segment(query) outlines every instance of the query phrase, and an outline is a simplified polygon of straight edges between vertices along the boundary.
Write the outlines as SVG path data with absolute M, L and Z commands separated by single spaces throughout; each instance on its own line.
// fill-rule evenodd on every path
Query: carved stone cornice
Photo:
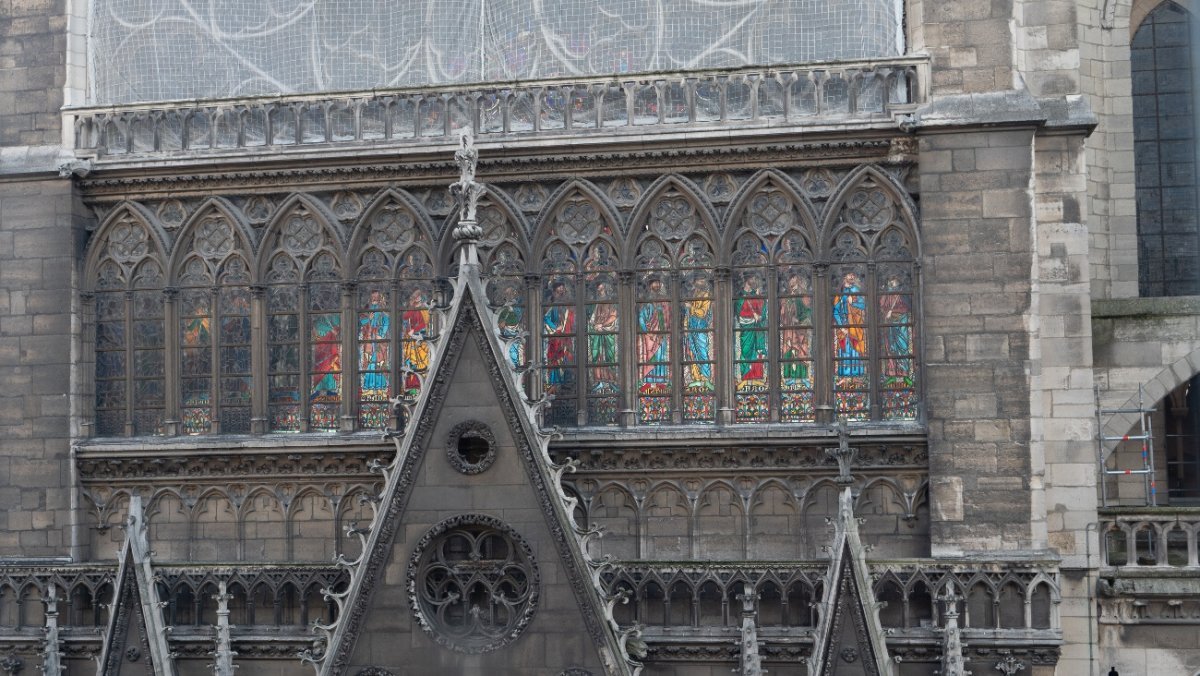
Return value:
M 233 478 L 244 481 L 259 481 L 277 479 L 326 481 L 336 478 L 359 479 L 376 479 L 367 467 L 372 460 L 385 461 L 392 453 L 386 447 L 375 449 L 346 449 L 327 448 L 314 450 L 289 449 L 265 453 L 257 449 L 225 450 L 216 452 L 177 454 L 160 452 L 155 458 L 133 452 L 101 452 L 95 449 L 79 452 L 76 462 L 82 483 L 101 483 L 107 485 L 132 485 L 158 479 L 182 480 L 191 483 Z
M 786 164 L 801 165 L 812 164 L 831 165 L 886 161 L 893 146 L 891 136 L 870 135 L 858 138 L 803 142 L 749 143 L 691 147 L 670 144 L 648 149 L 623 149 L 547 155 L 514 155 L 489 158 L 486 175 L 492 183 L 539 178 L 652 173 L 692 166 L 698 170 L 731 165 L 759 168 Z M 299 158 L 269 167 L 247 166 L 227 171 L 213 171 L 204 166 L 191 173 L 186 168 L 98 171 L 79 183 L 89 203 L 117 202 L 170 192 L 175 197 L 230 191 L 276 190 L 289 192 L 316 187 L 341 186 L 381 186 L 389 183 L 438 182 L 457 175 L 455 164 L 441 159 L 399 162 L 378 158 L 364 164 L 338 163 L 320 164 Z
M 693 446 L 637 448 L 622 447 L 571 449 L 560 444 L 550 450 L 551 457 L 557 464 L 574 457 L 578 462 L 576 473 L 581 476 L 592 473 L 689 472 L 756 472 L 801 471 L 833 475 L 838 475 L 838 461 L 825 453 L 827 449 L 837 448 L 836 442 L 831 444 L 817 444 L 744 447 L 736 446 L 706 448 Z M 859 453 L 853 465 L 855 469 L 914 470 L 926 471 L 928 466 L 928 449 L 924 443 L 856 443 Z

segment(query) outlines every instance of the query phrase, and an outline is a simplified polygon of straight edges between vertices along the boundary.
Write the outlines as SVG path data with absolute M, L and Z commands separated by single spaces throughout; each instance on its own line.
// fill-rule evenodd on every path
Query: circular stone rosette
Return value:
M 532 620 L 540 595 L 540 574 L 531 548 L 519 534 L 501 520 L 487 515 L 467 514 L 446 519 L 429 530 L 417 543 L 410 559 L 407 579 L 410 605 L 417 623 L 440 645 L 460 653 L 477 654 L 497 650 L 516 640 Z
M 461 473 L 470 475 L 482 473 L 493 464 L 496 458 L 496 441 L 494 435 L 486 424 L 478 421 L 470 420 L 458 424 L 450 431 L 447 441 L 447 454 L 450 464 Z

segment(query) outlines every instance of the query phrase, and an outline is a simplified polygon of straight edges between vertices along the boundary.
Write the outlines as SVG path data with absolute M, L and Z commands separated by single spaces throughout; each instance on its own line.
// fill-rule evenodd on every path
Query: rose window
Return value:
M 531 549 L 519 535 L 500 520 L 485 515 L 463 515 L 446 520 L 431 529 L 418 543 L 410 562 L 408 578 L 410 601 L 418 622 L 440 644 L 458 652 L 481 653 L 501 648 L 517 638 L 531 620 L 539 597 L 539 574 Z

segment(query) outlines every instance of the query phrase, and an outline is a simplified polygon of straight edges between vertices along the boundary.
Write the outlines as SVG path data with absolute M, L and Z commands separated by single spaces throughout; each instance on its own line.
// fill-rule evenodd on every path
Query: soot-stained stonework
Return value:
M 491 652 L 502 648 L 518 638 L 532 619 L 540 597 L 540 574 L 532 549 L 516 531 L 499 519 L 485 515 L 467 514 L 449 518 L 430 529 L 415 546 L 408 568 L 408 589 L 410 604 L 417 622 L 438 644 L 456 651 L 470 654 Z
M 455 426 L 448 435 L 447 446 L 447 456 L 450 463 L 456 470 L 468 475 L 481 473 L 486 470 L 496 461 L 496 438 L 486 424 L 476 421 L 465 421 Z M 473 444 L 483 444 L 486 448 L 467 448 Z

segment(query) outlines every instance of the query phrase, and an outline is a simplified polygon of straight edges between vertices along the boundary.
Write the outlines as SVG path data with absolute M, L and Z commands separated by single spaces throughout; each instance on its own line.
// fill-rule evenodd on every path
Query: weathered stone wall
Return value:
M 1026 323 L 1031 307 L 1030 272 L 1033 264 L 1032 213 L 1033 129 L 927 134 L 921 137 L 920 189 L 923 218 L 926 378 L 930 434 L 931 524 L 934 555 L 977 550 L 1017 549 L 1033 547 L 1028 479 L 1030 472 L 1030 431 L 1029 334 Z
M 942 2 L 928 1 L 920 3 L 924 14 L 922 31 L 924 43 L 933 58 L 931 90 L 935 96 L 963 93 L 973 93 L 1009 89 L 1013 84 L 1013 44 L 1010 23 L 1013 17 L 1013 5 L 1011 0 L 999 0 L 995 2 L 981 2 L 977 0 L 951 0 Z
M 1130 3 L 1080 0 L 1077 4 L 1080 92 L 1086 96 L 1099 124 L 1087 141 L 1087 221 L 1090 239 L 1092 290 L 1095 298 L 1116 298 L 1135 297 L 1138 293 L 1136 226 L 1130 55 Z
M 63 88 L 67 50 L 65 0 L 14 0 L 0 5 L 0 125 L 0 146 L 23 146 L 56 145 L 60 143 L 61 118 L 58 112 L 63 103 Z
M 0 517 L 0 556 L 61 556 L 69 554 L 71 409 L 73 401 L 72 362 L 76 317 L 73 313 L 76 263 L 82 251 L 84 218 L 69 181 L 5 176 L 0 178 L 0 503 L 9 506 Z
M 66 53 L 64 0 L 20 0 L 0 5 L 0 295 L 0 504 L 7 506 L 0 518 L 0 557 L 31 556 L 63 556 L 70 553 L 71 493 L 70 469 L 71 411 L 79 385 L 73 381 L 71 368 L 76 322 L 74 293 L 76 264 L 82 254 L 84 213 L 69 181 L 57 179 L 55 159 L 60 141 L 60 117 Z

